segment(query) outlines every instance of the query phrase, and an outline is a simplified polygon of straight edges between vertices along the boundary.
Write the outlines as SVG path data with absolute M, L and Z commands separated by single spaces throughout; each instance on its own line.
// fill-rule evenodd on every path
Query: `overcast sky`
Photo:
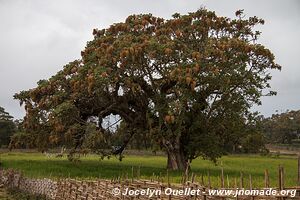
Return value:
M 24 114 L 24 109 L 20 107 L 18 101 L 13 100 L 13 93 L 35 87 L 38 80 L 48 78 L 59 70 L 67 63 L 76 59 L 80 58 L 80 51 L 84 49 L 87 41 L 92 40 L 92 28 L 106 28 L 112 23 L 124 21 L 129 14 L 151 13 L 164 18 L 170 18 L 173 13 L 178 12 L 184 14 L 196 10 L 202 6 L 215 11 L 218 15 L 234 17 L 234 12 L 239 9 L 244 9 L 247 16 L 257 16 L 266 20 L 265 25 L 258 27 L 263 33 L 259 41 L 270 49 L 275 54 L 277 63 L 283 66 L 282 72 L 273 72 L 272 89 L 278 92 L 277 96 L 263 98 L 263 105 L 253 108 L 268 116 L 277 110 L 282 111 L 289 109 L 300 109 L 300 70 L 299 66 L 300 50 L 300 1 L 294 0 L 241 0 L 237 1 L 229 0 L 209 0 L 205 1 L 187 0 L 168 0 L 164 1 L 154 0 L 96 0 L 92 1 L 86 0 L 34 0 L 0 0 L 0 105 L 16 118 L 22 118 Z

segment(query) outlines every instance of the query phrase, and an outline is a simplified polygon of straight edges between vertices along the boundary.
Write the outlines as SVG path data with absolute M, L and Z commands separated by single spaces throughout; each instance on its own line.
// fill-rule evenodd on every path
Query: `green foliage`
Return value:
M 10 141 L 10 138 L 16 130 L 16 127 L 13 121 L 13 117 L 9 115 L 10 114 L 3 109 L 5 108 L 0 107 L 0 149 L 2 145 L 7 147 Z
M 33 135 L 27 134 L 23 132 L 17 132 L 11 136 L 11 138 L 9 146 L 10 149 L 23 149 L 34 148 L 36 147 L 35 140 L 36 142 L 36 138 Z
M 291 144 L 296 141 L 300 139 L 300 110 L 296 111 L 287 111 L 280 114 L 275 114 L 268 118 L 264 119 L 263 123 L 264 127 L 264 134 L 265 134 L 267 138 L 269 143 Z
M 112 143 L 113 139 L 108 135 L 98 130 L 95 124 L 88 124 L 86 129 L 85 132 L 85 139 L 83 145 L 84 148 L 88 148 L 93 150 L 95 152 L 101 151 L 104 149 L 110 149 L 113 144 Z
M 262 134 L 254 133 L 256 134 L 251 135 L 247 135 L 242 141 L 242 149 L 244 153 L 262 153 L 267 152 L 267 150 L 264 145 L 265 145 L 265 140 Z

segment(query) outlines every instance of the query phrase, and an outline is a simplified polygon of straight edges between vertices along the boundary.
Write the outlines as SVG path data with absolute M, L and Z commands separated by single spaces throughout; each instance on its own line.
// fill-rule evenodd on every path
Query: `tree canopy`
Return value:
M 263 127 L 265 135 L 267 138 L 269 143 L 286 144 L 291 144 L 298 139 L 299 142 L 300 140 L 300 110 L 296 111 L 288 111 L 281 113 L 274 114 L 270 117 L 267 118 L 263 120 Z
M 10 142 L 10 138 L 13 134 L 15 131 L 15 125 L 13 121 L 13 117 L 7 112 L 6 112 L 4 108 L 0 106 L 0 147 L 3 146 L 8 146 L 9 142 Z
M 30 134 L 35 134 L 38 146 L 46 146 L 50 144 L 69 144 L 77 149 L 89 139 L 92 146 L 100 151 L 111 148 L 113 142 L 110 138 L 118 134 L 122 134 L 120 145 L 107 153 L 120 154 L 134 136 L 141 135 L 148 138 L 168 154 L 168 167 L 172 169 L 183 169 L 195 158 L 200 156 L 214 160 L 226 152 L 226 146 L 237 144 L 245 130 L 249 130 L 256 118 L 249 110 L 253 104 L 260 104 L 261 95 L 272 95 L 276 92 L 269 91 L 270 69 L 281 69 L 274 61 L 274 55 L 265 47 L 257 42 L 260 32 L 254 30 L 254 26 L 265 22 L 257 17 L 244 18 L 242 10 L 237 11 L 235 19 L 217 16 L 214 12 L 202 8 L 194 12 L 184 15 L 176 13 L 172 19 L 166 20 L 149 14 L 131 15 L 124 22 L 112 24 L 108 29 L 93 29 L 94 38 L 81 53 L 82 58 L 69 63 L 59 72 L 47 80 L 40 80 L 36 88 L 21 92 L 15 95 L 21 104 L 25 104 L 26 114 L 23 125 Z M 120 121 L 116 131 L 110 131 L 102 121 L 113 115 L 118 116 Z

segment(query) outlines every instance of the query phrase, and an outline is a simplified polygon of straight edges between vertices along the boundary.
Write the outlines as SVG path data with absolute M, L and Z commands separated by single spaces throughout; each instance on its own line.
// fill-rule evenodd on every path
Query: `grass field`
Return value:
M 141 178 L 149 179 L 154 176 L 159 176 L 166 181 L 166 158 L 162 156 L 144 156 L 126 155 L 122 162 L 115 158 L 101 160 L 97 155 L 92 155 L 82 158 L 80 162 L 76 164 L 70 162 L 65 158 L 48 158 L 40 153 L 22 153 L 12 152 L 10 153 L 2 153 L 0 160 L 3 168 L 13 168 L 22 171 L 26 176 L 42 178 L 47 177 L 55 178 L 66 177 L 85 179 L 108 178 L 113 178 L 127 174 L 130 178 L 132 175 L 132 166 L 134 170 L 134 176 L 136 176 L 138 167 L 140 169 Z M 229 183 L 233 187 L 235 177 L 239 183 L 240 172 L 243 172 L 246 185 L 247 186 L 249 174 L 251 174 L 254 186 L 261 187 L 264 185 L 264 170 L 269 169 L 271 186 L 277 186 L 278 166 L 283 164 L 285 171 L 285 186 L 295 186 L 297 183 L 297 158 L 290 156 L 282 156 L 277 158 L 273 157 L 265 157 L 257 155 L 234 155 L 221 157 L 218 162 L 218 165 L 206 160 L 198 158 L 191 163 L 192 172 L 196 174 L 196 181 L 200 181 L 201 174 L 204 174 L 204 181 L 207 182 L 207 173 L 210 173 L 212 185 L 216 187 L 220 186 L 221 165 L 224 169 L 225 179 L 225 183 L 227 186 L 227 174 Z M 175 172 L 170 172 L 170 182 L 180 183 L 182 173 L 175 170 Z

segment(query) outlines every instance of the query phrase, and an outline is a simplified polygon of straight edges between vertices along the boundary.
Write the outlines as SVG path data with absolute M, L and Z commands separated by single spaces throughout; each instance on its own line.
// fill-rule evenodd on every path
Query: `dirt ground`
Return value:
M 271 153 L 278 153 L 284 155 L 299 155 L 300 157 L 300 148 L 291 146 L 284 146 L 272 145 L 268 144 L 267 146 L 266 144 L 267 150 L 268 148 Z

